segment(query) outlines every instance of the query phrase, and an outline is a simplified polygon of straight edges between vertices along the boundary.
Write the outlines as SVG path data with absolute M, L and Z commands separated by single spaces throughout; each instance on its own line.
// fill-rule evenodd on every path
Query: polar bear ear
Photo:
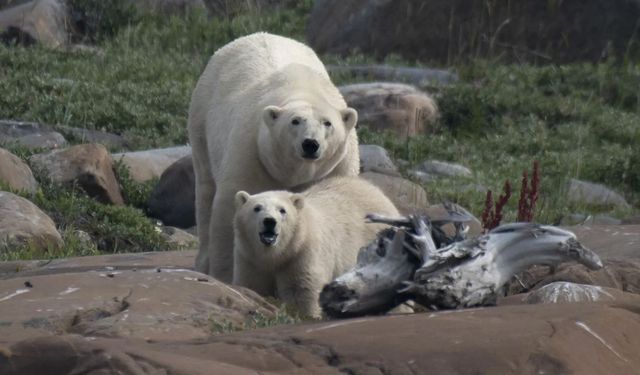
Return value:
M 354 109 L 349 107 L 343 110 L 341 110 L 341 114 L 344 125 L 347 130 L 350 130 L 354 128 L 357 122 L 358 116 L 357 111 Z
M 277 106 L 270 105 L 270 106 L 265 107 L 263 111 L 263 119 L 266 125 L 269 127 L 273 126 L 278 118 L 282 113 L 283 109 Z
M 250 196 L 246 191 L 238 191 L 235 196 L 235 203 L 237 208 L 238 208 L 244 205 L 248 200 Z
M 304 206 L 304 197 L 300 194 L 293 194 L 290 198 L 293 204 L 296 209 L 301 210 Z

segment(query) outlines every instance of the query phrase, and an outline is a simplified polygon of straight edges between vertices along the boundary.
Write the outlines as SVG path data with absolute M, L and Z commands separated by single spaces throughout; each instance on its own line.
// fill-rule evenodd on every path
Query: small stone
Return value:
M 398 169 L 390 157 L 386 149 L 377 145 L 359 145 L 360 161 L 360 172 L 375 172 L 395 176 L 400 176 Z
M 575 202 L 581 202 L 596 205 L 606 205 L 615 206 L 628 209 L 631 207 L 624 197 L 604 185 L 575 179 L 571 179 L 568 184 L 568 200 Z

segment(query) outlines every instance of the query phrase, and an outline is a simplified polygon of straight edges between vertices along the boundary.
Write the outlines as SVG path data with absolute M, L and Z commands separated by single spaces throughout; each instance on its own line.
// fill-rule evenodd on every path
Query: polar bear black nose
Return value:
M 310 156 L 315 157 L 318 150 L 320 146 L 318 142 L 314 139 L 305 139 L 302 144 L 302 148 L 305 154 L 305 156 Z
M 273 218 L 268 217 L 264 219 L 263 220 L 263 224 L 266 230 L 273 230 L 275 227 L 277 223 L 275 219 Z

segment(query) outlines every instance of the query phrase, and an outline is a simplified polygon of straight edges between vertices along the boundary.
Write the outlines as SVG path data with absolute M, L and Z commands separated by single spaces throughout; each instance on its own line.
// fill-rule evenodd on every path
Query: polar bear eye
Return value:
M 300 120 L 298 118 L 294 118 L 291 123 L 293 125 L 298 125 L 300 124 Z
M 287 214 L 286 213 L 286 210 L 284 208 L 280 208 L 279 212 L 283 215 Z
M 260 205 L 258 205 L 254 207 L 254 212 L 260 212 L 262 210 L 262 206 Z
M 325 127 L 331 127 L 332 125 L 333 124 L 329 121 L 324 121 L 324 123 L 323 123 Z

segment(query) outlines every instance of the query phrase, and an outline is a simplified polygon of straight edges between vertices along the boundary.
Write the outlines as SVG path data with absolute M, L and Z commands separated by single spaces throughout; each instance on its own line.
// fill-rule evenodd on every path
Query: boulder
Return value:
M 570 201 L 579 202 L 595 205 L 607 205 L 619 207 L 627 209 L 631 207 L 622 196 L 604 185 L 575 179 L 570 179 L 568 186 L 568 198 Z
M 121 162 L 129 168 L 131 177 L 134 181 L 141 182 L 149 181 L 154 178 L 159 178 L 164 171 L 171 165 L 178 160 L 186 156 L 191 154 L 191 146 L 174 147 L 133 152 L 117 153 L 111 155 L 116 162 Z
M 31 44 L 31 42 L 36 41 L 48 47 L 54 48 L 67 45 L 69 39 L 66 27 L 69 23 L 65 1 L 55 0 L 34 0 L 6 8 L 0 11 L 0 38 L 7 43 L 17 42 L 23 44 Z
M 193 249 L 198 247 L 198 238 L 194 235 L 188 232 L 175 227 L 167 226 L 163 226 L 159 229 L 161 229 L 163 237 L 169 246 L 173 249 Z
M 481 222 L 473 215 L 467 210 L 463 207 L 454 203 L 453 205 L 463 212 L 466 212 L 474 218 L 470 222 L 465 223 L 468 225 L 469 229 L 467 233 L 467 237 L 473 237 L 482 234 L 483 230 Z M 433 220 L 438 220 L 441 218 L 445 218 L 449 216 L 448 213 L 443 204 L 437 204 L 429 206 L 422 211 L 427 215 Z M 453 224 L 446 224 L 443 228 L 448 235 L 453 235 L 455 232 L 455 228 Z
M 66 139 L 59 133 L 37 123 L 6 120 L 0 120 L 0 144 L 10 144 L 14 143 L 32 149 L 48 149 L 64 147 L 67 143 Z
M 375 131 L 390 131 L 402 139 L 427 133 L 432 129 L 428 128 L 438 116 L 437 106 L 430 96 L 414 87 L 409 85 L 383 82 L 342 85 L 339 90 L 349 105 L 358 111 L 358 125 Z
M 106 147 L 113 148 L 125 148 L 129 146 L 127 140 L 123 137 L 119 135 L 102 131 L 89 129 L 58 125 L 56 128 L 66 135 L 71 139 L 77 143 L 98 143 L 102 144 Z
M 412 374 L 419 373 L 454 374 L 634 374 L 640 366 L 640 320 L 638 314 L 640 303 L 638 296 L 626 295 L 622 300 L 579 304 L 528 304 L 490 308 L 365 318 L 278 327 L 255 331 L 213 336 L 197 341 L 181 340 L 182 335 L 176 334 L 169 339 L 143 341 L 99 336 L 89 338 L 75 335 L 30 338 L 0 346 L 0 372 L 6 375 L 39 373 L 42 369 L 58 373 L 83 373 L 88 368 L 97 373 L 118 372 L 122 373 L 231 374 L 265 373 L 332 374 Z M 135 300 L 135 292 L 126 300 Z M 27 293 L 14 298 L 26 297 Z
M 459 164 L 434 160 L 426 160 L 409 172 L 411 176 L 424 183 L 431 182 L 439 178 L 464 177 L 472 177 L 472 171 L 466 167 Z
M 386 149 L 377 145 L 359 145 L 360 163 L 360 172 L 374 172 L 396 176 L 400 175 L 396 166 L 389 155 Z
M 196 225 L 195 212 L 195 179 L 192 156 L 190 154 L 183 157 L 172 164 L 164 171 L 149 198 L 147 208 L 148 215 L 162 221 L 163 224 L 180 228 L 188 228 Z
M 6 184 L 11 190 L 23 190 L 33 194 L 37 189 L 38 185 L 28 165 L 25 163 L 18 157 L 4 149 L 0 148 L 0 183 Z
M 190 270 L 157 268 L 144 270 L 110 270 L 18 277 L 5 280 L 0 283 L 0 314 L 3 323 L 0 327 L 0 343 L 21 338 L 64 333 L 72 333 L 89 336 L 138 338 L 146 340 L 203 339 L 216 332 L 218 325 L 238 328 L 257 315 L 267 318 L 274 317 L 277 309 L 255 293 L 247 289 L 229 286 L 210 277 Z
M 420 186 L 412 182 L 401 177 L 391 176 L 373 172 L 365 172 L 359 176 L 371 182 L 382 190 L 403 214 L 408 214 L 426 209 L 429 205 L 426 191 Z
M 62 150 L 57 150 L 31 156 L 30 163 L 48 176 L 52 181 L 63 184 L 77 184 L 90 196 L 101 202 L 120 205 L 124 204 L 118 182 L 113 171 L 113 165 L 111 156 L 102 144 L 85 144 L 75 146 Z
M 327 65 L 328 72 L 333 76 L 348 78 L 355 78 L 367 80 L 372 80 L 394 82 L 401 82 L 423 87 L 444 85 L 453 83 L 458 80 L 458 75 L 447 70 L 399 66 L 381 65 Z
M 63 246 L 63 241 L 52 219 L 43 212 L 34 204 L 28 200 L 9 192 L 0 191 L 0 251 L 11 251 L 13 248 L 21 246 L 28 246 L 34 250 L 41 251 L 44 256 L 47 250 L 55 251 Z
M 420 60 L 450 65 L 459 61 L 481 57 L 494 57 L 517 62 L 550 63 L 563 63 L 577 61 L 597 62 L 610 55 L 625 58 L 638 55 L 636 25 L 640 12 L 640 2 L 621 0 L 604 1 L 596 0 L 569 0 L 548 2 L 531 0 L 489 2 L 478 0 L 431 0 L 427 1 L 405 0 L 315 0 L 307 28 L 307 40 L 312 48 L 321 54 L 348 54 L 354 51 L 383 58 L 391 54 L 398 54 L 409 60 Z

